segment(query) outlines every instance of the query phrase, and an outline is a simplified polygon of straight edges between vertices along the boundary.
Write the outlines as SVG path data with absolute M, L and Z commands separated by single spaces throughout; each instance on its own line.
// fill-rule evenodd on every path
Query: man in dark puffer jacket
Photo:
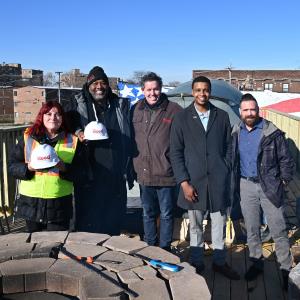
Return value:
M 128 99 L 118 97 L 116 94 L 112 93 L 107 76 L 101 67 L 96 66 L 90 71 L 81 93 L 72 100 L 66 110 L 68 114 L 73 132 L 77 135 L 80 141 L 85 143 L 86 147 L 88 163 L 85 167 L 89 175 L 89 181 L 87 185 L 75 185 L 76 223 L 76 230 L 83 231 L 101 233 L 107 233 L 111 235 L 119 235 L 121 229 L 122 221 L 126 211 L 127 196 L 126 185 L 126 179 L 131 188 L 133 182 L 129 178 L 128 173 L 131 157 L 131 153 L 129 115 L 130 108 Z M 108 139 L 102 140 L 95 140 L 86 141 L 84 134 L 84 129 L 91 121 L 98 121 L 105 125 L 108 133 Z

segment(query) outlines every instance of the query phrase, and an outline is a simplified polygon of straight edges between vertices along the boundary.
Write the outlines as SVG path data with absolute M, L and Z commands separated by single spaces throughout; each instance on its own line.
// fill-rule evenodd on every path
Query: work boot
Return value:
M 281 271 L 283 280 L 283 288 L 286 292 L 288 289 L 289 273 L 291 273 L 287 270 L 282 269 Z
M 226 263 L 223 265 L 218 265 L 214 263 L 213 264 L 212 266 L 214 271 L 221 274 L 229 279 L 234 280 L 240 280 L 240 275 Z
M 254 264 L 253 265 L 252 264 L 248 270 L 245 275 L 245 279 L 248 281 L 252 281 L 256 279 L 257 278 L 259 274 L 263 273 L 263 269 Z

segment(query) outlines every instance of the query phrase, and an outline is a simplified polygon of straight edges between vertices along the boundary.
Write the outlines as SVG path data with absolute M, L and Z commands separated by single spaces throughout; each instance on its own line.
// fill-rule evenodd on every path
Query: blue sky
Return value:
M 147 1 L 137 0 L 118 1 L 94 0 L 86 1 L 72 0 L 27 0 L 1 1 L 0 26 L 1 30 L 0 47 L 0 62 L 13 63 L 21 63 L 23 68 L 41 69 L 46 71 L 68 71 L 74 68 L 79 68 L 86 73 L 95 65 L 101 65 L 108 75 L 120 77 L 124 79 L 132 77 L 134 71 L 141 70 L 155 71 L 163 77 L 164 83 L 175 80 L 183 82 L 191 79 L 193 69 L 223 69 L 229 66 L 238 69 L 300 69 L 300 45 L 299 18 L 300 0 L 279 1 L 259 0 L 246 1 L 186 0 L 182 1 L 156 0 Z

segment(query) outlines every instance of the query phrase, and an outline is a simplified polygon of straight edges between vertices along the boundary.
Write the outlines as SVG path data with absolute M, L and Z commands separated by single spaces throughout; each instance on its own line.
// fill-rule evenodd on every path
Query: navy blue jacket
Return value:
M 292 180 L 294 167 L 294 162 L 288 148 L 288 145 L 283 132 L 279 129 L 270 121 L 264 120 L 263 131 L 263 135 L 259 145 L 257 161 L 257 174 L 263 191 L 269 200 L 277 207 L 282 206 L 284 198 L 284 182 L 287 183 Z M 240 130 L 240 124 L 234 126 L 232 132 L 232 176 L 231 195 L 234 206 L 240 198 L 239 193 L 240 170 L 239 163 L 239 151 L 238 142 Z

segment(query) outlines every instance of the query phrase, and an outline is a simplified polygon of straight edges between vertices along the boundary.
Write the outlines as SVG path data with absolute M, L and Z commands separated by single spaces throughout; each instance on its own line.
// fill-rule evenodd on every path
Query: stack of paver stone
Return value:
M 22 233 L 0 236 L 0 262 L 1 290 L 2 294 L 42 291 L 53 292 L 77 297 L 82 300 L 89 299 L 164 299 L 184 300 L 195 299 L 210 299 L 210 293 L 204 278 L 196 274 L 195 269 L 187 263 L 181 263 L 178 257 L 157 247 L 149 246 L 144 242 L 133 238 L 82 232 L 37 232 L 32 234 Z M 175 272 L 154 268 L 148 263 L 148 259 L 160 260 L 172 264 L 177 264 L 181 271 Z

